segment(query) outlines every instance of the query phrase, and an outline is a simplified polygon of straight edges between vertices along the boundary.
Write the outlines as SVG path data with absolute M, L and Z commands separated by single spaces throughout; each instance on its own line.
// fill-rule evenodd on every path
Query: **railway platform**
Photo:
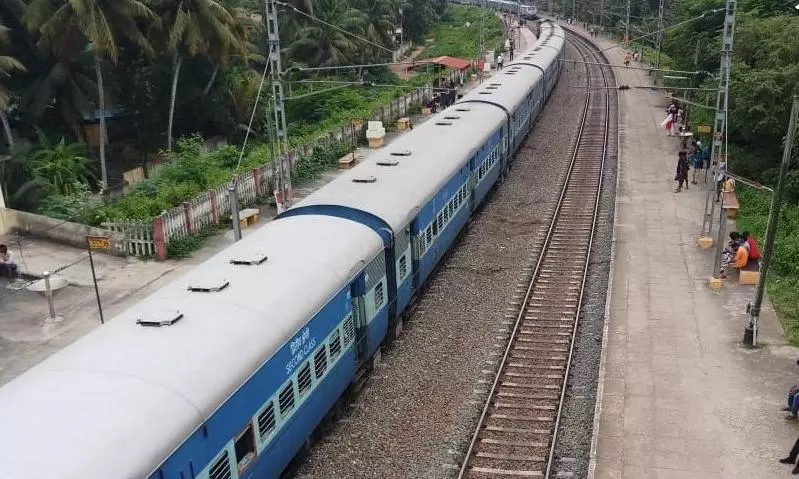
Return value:
M 713 262 L 713 250 L 701 250 L 696 246 L 706 193 L 701 186 L 673 193 L 678 144 L 659 125 L 664 116 L 662 92 L 635 88 L 619 92 L 620 117 L 619 170 L 612 276 L 591 452 L 590 478 L 660 479 L 667 478 L 765 478 L 790 477 L 791 468 L 776 461 L 785 456 L 799 433 L 799 422 L 785 420 L 782 408 L 788 388 L 797 381 L 799 350 L 789 345 L 769 303 L 764 306 L 760 324 L 760 349 L 748 350 L 740 346 L 746 319 L 745 306 L 754 297 L 754 289 L 729 281 L 719 293 L 707 288 Z M 645 70 L 614 68 L 619 85 L 641 86 L 651 84 Z M 613 64 L 623 65 L 624 51 L 618 47 L 605 52 Z M 616 45 L 608 40 L 591 38 L 602 50 Z

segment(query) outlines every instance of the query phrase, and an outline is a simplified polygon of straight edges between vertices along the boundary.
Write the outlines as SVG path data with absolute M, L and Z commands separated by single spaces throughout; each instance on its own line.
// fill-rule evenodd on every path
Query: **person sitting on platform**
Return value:
M 785 419 L 788 420 L 793 420 L 797 419 L 797 413 L 799 413 L 799 385 L 794 384 L 794 385 L 790 387 L 788 391 L 787 406 L 782 408 L 783 411 L 789 412 Z M 797 365 L 799 365 L 799 360 L 797 360 Z
M 733 266 L 737 269 L 742 269 L 746 267 L 748 263 L 749 257 L 747 248 L 742 245 L 734 242 L 731 246 L 733 255 L 727 261 L 726 266 Z
M 0 244 L 0 277 L 15 278 L 17 271 L 17 266 L 13 259 L 11 252 L 8 249 L 7 245 L 3 244 Z
M 750 232 L 744 231 L 741 235 L 748 248 L 749 256 L 749 261 L 757 261 L 761 259 L 761 255 L 756 242 L 750 235 Z

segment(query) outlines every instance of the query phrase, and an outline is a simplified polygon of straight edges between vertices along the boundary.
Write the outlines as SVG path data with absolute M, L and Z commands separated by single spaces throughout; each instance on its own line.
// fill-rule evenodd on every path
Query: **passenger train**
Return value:
M 501 12 L 514 15 L 518 14 L 525 19 L 533 19 L 537 18 L 537 7 L 533 5 L 530 5 L 509 0 L 451 0 L 449 2 L 464 5 L 483 6 Z
M 96 330 L 0 388 L 0 476 L 6 479 L 129 479 L 227 479 L 279 477 L 360 372 L 401 323 L 401 316 L 494 185 L 500 182 L 559 78 L 564 50 L 564 31 L 554 23 L 543 21 L 538 42 L 486 82 L 352 170 L 346 172 L 278 217 Z

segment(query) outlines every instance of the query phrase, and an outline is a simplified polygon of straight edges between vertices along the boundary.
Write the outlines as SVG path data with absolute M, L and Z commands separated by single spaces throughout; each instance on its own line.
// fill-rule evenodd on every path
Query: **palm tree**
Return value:
M 259 52 L 259 47 L 253 43 L 255 35 L 263 26 L 255 20 L 246 9 L 236 7 L 228 9 L 233 21 L 230 26 L 231 31 L 236 40 L 234 44 L 226 44 L 214 43 L 209 48 L 209 56 L 214 64 L 214 69 L 210 78 L 203 91 L 203 97 L 208 94 L 218 74 L 220 67 L 226 64 L 229 59 L 235 56 L 239 57 L 246 67 L 250 61 L 262 63 L 266 60 Z
M 330 27 L 324 24 L 307 19 L 299 19 L 290 29 L 290 39 L 287 51 L 288 56 L 299 63 L 313 67 L 342 65 L 357 60 L 359 46 L 357 40 L 339 30 Z M 365 23 L 363 13 L 352 7 L 346 0 L 319 0 L 314 3 L 315 17 L 329 24 L 335 25 L 348 32 L 357 33 L 362 31 Z
M 369 0 L 353 0 L 353 6 L 362 12 L 363 16 L 362 35 L 371 42 L 382 46 L 386 48 L 392 48 L 394 42 L 393 37 L 396 27 L 395 21 L 399 8 L 397 2 L 393 0 L 385 0 L 377 2 Z M 371 45 L 365 45 L 364 48 L 371 53 L 373 57 L 386 57 L 386 51 Z
M 199 55 L 209 55 L 213 50 L 226 51 L 239 43 L 232 29 L 234 19 L 229 10 L 220 0 L 166 0 L 159 12 L 160 18 L 153 33 L 155 37 L 159 38 L 173 58 L 173 74 L 167 136 L 167 149 L 171 151 L 173 140 L 173 123 L 179 77 L 184 56 L 195 57 Z
M 14 148 L 14 141 L 8 118 L 6 113 L 10 105 L 10 96 L 8 91 L 0 84 L 0 119 L 3 129 L 8 140 L 9 149 Z M 26 70 L 20 61 L 10 56 L 0 56 L 0 77 L 9 77 L 12 73 Z M 0 46 L 6 47 L 8 41 L 8 28 L 0 23 Z
M 108 180 L 105 154 L 106 138 L 105 95 L 102 72 L 102 58 L 107 56 L 114 64 L 118 60 L 119 52 L 118 41 L 124 37 L 140 47 L 149 50 L 147 39 L 139 29 L 137 21 L 154 19 L 154 14 L 147 5 L 150 0 L 31 0 L 25 16 L 29 29 L 38 31 L 41 35 L 40 42 L 62 49 L 66 45 L 75 44 L 79 37 L 87 42 L 93 53 L 98 92 L 98 104 L 100 119 L 100 156 L 102 184 L 103 189 L 108 186 Z

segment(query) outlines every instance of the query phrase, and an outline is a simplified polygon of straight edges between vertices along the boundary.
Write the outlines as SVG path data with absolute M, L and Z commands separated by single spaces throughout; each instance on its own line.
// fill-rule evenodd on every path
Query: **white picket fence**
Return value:
M 172 241 L 186 237 L 225 220 L 230 213 L 230 201 L 227 184 L 198 195 L 181 206 L 165 211 L 150 221 L 136 220 L 126 220 L 104 223 L 105 228 L 125 234 L 128 254 L 138 256 L 154 256 L 162 260 L 167 258 L 167 246 Z M 269 163 L 241 174 L 232 183 L 237 185 L 240 206 L 245 207 L 255 204 L 259 197 L 269 196 L 274 191 L 272 165 Z M 311 155 L 315 147 L 328 147 L 335 143 L 356 144 L 364 139 L 364 131 L 362 127 L 351 124 L 336 129 L 308 144 L 291 150 L 289 156 L 292 166 Z M 422 89 L 417 89 L 377 111 L 372 119 L 389 123 L 408 115 L 411 109 L 432 95 L 432 87 L 428 86 Z M 151 175 L 156 169 L 148 169 Z M 151 168 L 157 168 L 161 165 L 155 165 Z

